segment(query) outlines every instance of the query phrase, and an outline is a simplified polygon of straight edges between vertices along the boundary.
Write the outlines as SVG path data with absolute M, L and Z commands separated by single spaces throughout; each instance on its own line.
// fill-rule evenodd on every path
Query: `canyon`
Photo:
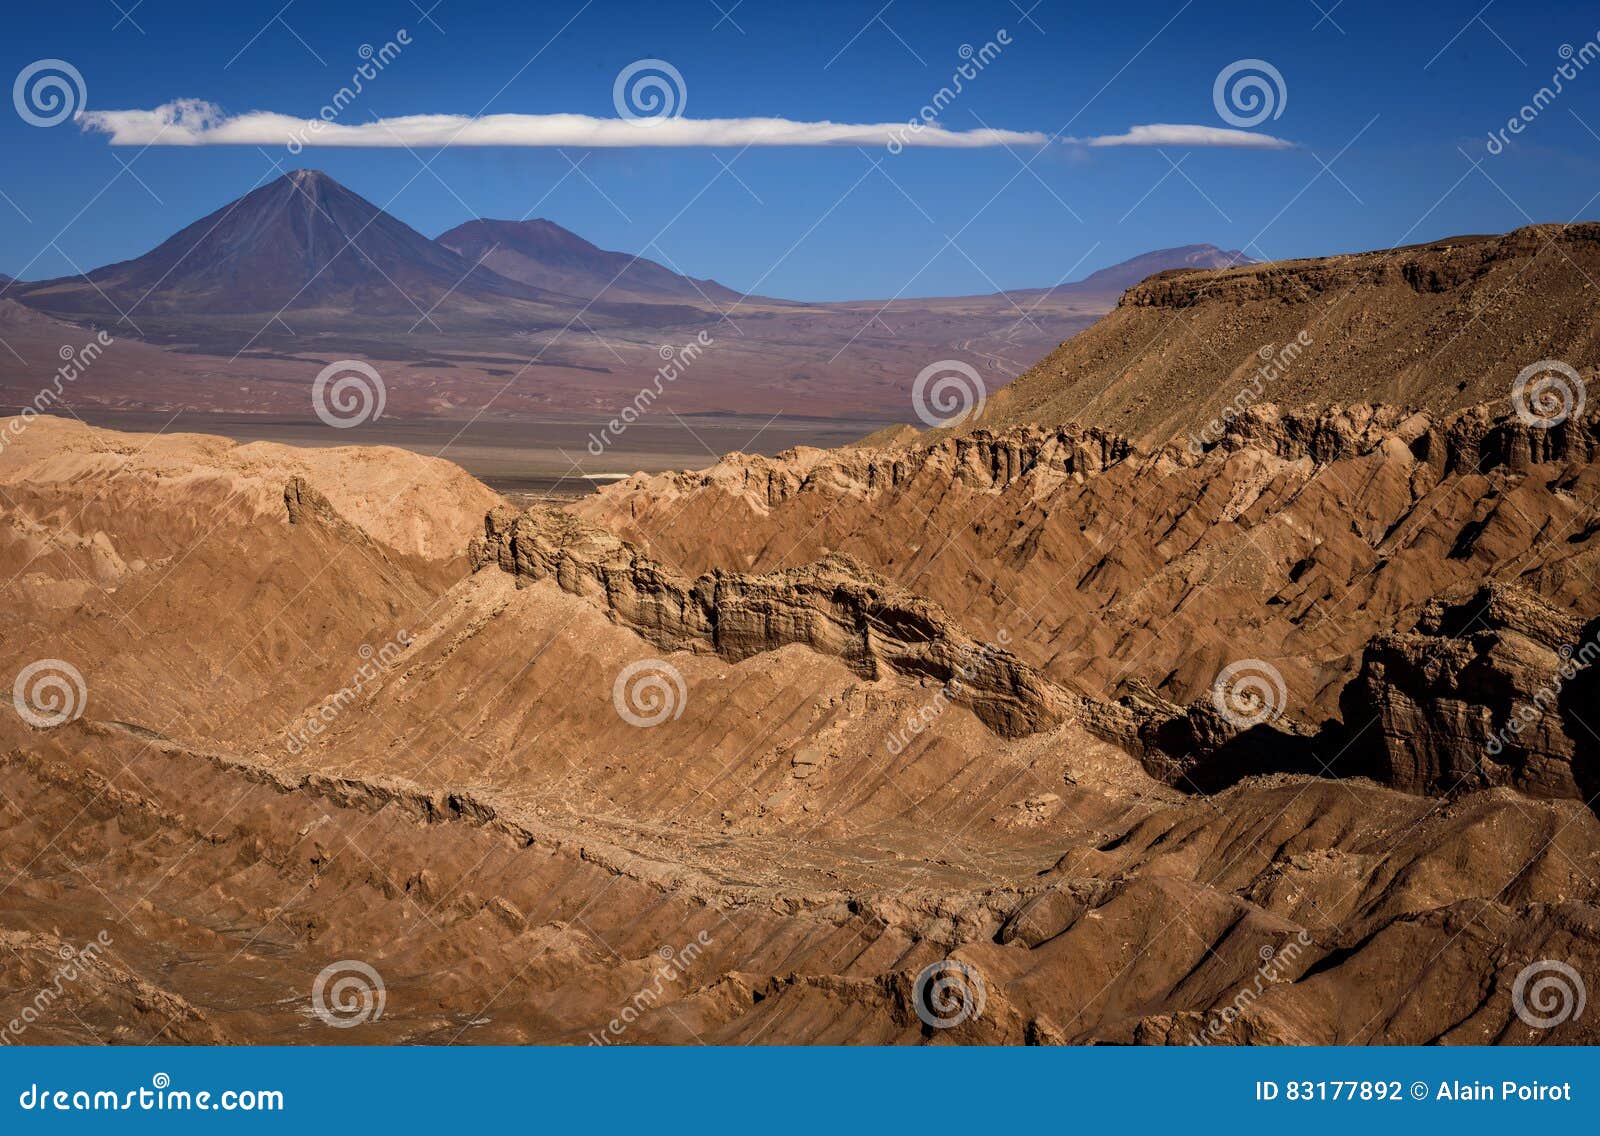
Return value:
M 381 445 L 304 448 L 184 434 L 130 434 L 37 415 L 0 434 L 0 675 L 17 678 L 13 712 L 0 717 L 0 1020 L 49 995 L 25 1042 L 748 1044 L 1594 1044 L 1595 1015 L 1529 1013 L 1529 976 L 1594 975 L 1600 960 L 1600 741 L 1594 695 L 1600 647 L 1600 417 L 1575 400 L 1551 416 L 1511 396 L 1519 371 L 1557 357 L 1582 381 L 1599 365 L 1594 300 L 1581 279 L 1600 228 L 1574 225 L 1319 261 L 1175 268 L 1131 285 L 1114 308 L 959 423 L 884 431 L 847 446 L 728 454 L 703 469 L 637 473 L 573 501 L 511 501 L 447 461 Z M 365 974 L 364 1006 L 325 1005 L 326 974 Z M 1250 375 L 1305 330 L 1310 341 L 1256 397 Z M 63 960 L 109 942 L 71 983 L 56 978 Z

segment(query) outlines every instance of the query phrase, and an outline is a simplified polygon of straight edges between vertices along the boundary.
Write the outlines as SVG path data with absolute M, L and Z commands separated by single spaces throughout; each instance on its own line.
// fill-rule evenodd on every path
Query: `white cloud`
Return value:
M 1097 147 L 1132 146 L 1215 147 L 1261 149 L 1285 149 L 1294 147 L 1295 143 L 1266 134 L 1236 129 L 1186 124 L 1133 125 L 1125 134 L 1071 140 Z
M 302 119 L 261 110 L 230 117 L 213 104 L 198 100 L 180 100 L 148 110 L 90 111 L 77 116 L 81 129 L 108 135 L 112 146 L 284 145 L 341 147 L 564 146 L 587 148 L 632 147 L 885 145 L 896 139 L 904 146 L 963 148 L 1005 145 L 1043 145 L 1050 141 L 1049 134 L 988 129 L 953 131 L 931 124 L 912 129 L 906 123 L 860 124 L 794 121 L 778 118 L 693 119 L 669 118 L 635 121 L 570 114 L 501 114 L 472 117 L 453 115 L 414 115 L 353 124 Z
M 568 146 L 578 148 L 887 145 L 892 142 L 905 147 L 960 148 L 1043 145 L 1055 141 L 1098 147 L 1135 146 L 1216 147 L 1287 149 L 1295 144 L 1263 133 L 1199 125 L 1171 124 L 1134 125 L 1125 134 L 1055 139 L 1042 132 L 990 129 L 950 130 L 936 124 L 800 122 L 781 118 L 690 119 L 676 118 L 633 120 L 572 114 L 416 115 L 349 124 L 257 111 L 231 116 L 209 102 L 185 99 L 146 110 L 90 111 L 77 116 L 83 130 L 106 135 L 114 146 L 172 146 L 239 145 L 310 147 Z

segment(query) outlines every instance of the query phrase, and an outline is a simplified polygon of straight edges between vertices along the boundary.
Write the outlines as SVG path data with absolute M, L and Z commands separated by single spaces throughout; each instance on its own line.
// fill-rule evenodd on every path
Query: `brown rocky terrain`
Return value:
M 634 476 L 566 507 L 514 508 L 449 464 L 393 450 L 320 449 L 127 435 L 37 417 L 0 452 L 0 673 L 17 681 L 0 729 L 0 1019 L 7 1040 L 362 1043 L 1586 1043 L 1600 1039 L 1583 997 L 1600 964 L 1600 739 L 1596 726 L 1600 417 L 1530 421 L 1507 406 L 1501 397 L 1464 406 L 1352 402 L 1291 411 L 1258 401 L 1203 447 L 1066 417 L 723 461 L 700 472 Z M 1234 346 L 1254 337 L 1260 299 L 1238 304 Z
M 1158 273 L 1125 292 L 1115 310 L 1086 333 L 1073 337 L 989 401 L 983 424 L 991 427 L 1072 420 L 1095 423 L 1151 445 L 1204 432 L 1244 390 L 1247 403 L 1272 402 L 1287 409 L 1366 401 L 1444 412 L 1505 399 L 1520 369 L 1542 359 L 1562 360 L 1590 379 L 1600 367 L 1600 328 L 1594 316 L 1600 293 L 1600 224 L 1532 225 L 1505 235 L 1464 237 L 1387 251 L 1249 265 L 1215 271 L 1179 269 Z
M 1377 636 L 1365 650 L 1358 679 L 1348 690 L 1342 711 L 1346 720 L 1375 721 L 1376 727 L 1363 742 L 1376 777 L 1414 792 L 1447 792 L 1457 786 L 1511 785 L 1529 794 L 1590 800 L 1600 789 L 1600 742 L 1587 723 L 1597 703 L 1592 664 L 1600 654 L 1600 621 L 1585 626 L 1567 612 L 1518 587 L 1494 584 L 1447 602 L 1435 599 L 1426 606 L 1415 631 Z
M 930 454 L 796 455 L 790 477 L 762 477 L 760 496 L 705 497 L 736 461 L 694 480 L 703 530 L 740 534 L 750 551 L 694 578 L 575 515 L 500 506 L 448 467 L 395 453 L 283 451 L 190 438 L 157 443 L 41 419 L 0 459 L 17 581 L 1 644 L 13 673 L 42 655 L 82 664 L 81 717 L 42 729 L 9 715 L 3 767 L 7 1012 L 54 991 L 29 1040 L 654 1042 L 839 1041 L 1583 1041 L 1594 1037 L 1584 1017 L 1539 1031 L 1517 1016 L 1510 992 L 1525 965 L 1552 957 L 1592 974 L 1600 825 L 1572 787 L 1592 778 L 1593 752 L 1548 721 L 1520 765 L 1541 771 L 1450 786 L 1357 745 L 1344 751 L 1302 711 L 1240 731 L 1192 683 L 1100 684 L 1020 630 L 1004 646 L 979 594 L 941 605 L 901 581 L 936 582 L 861 542 L 781 568 L 761 553 L 763 514 L 819 493 L 888 529 L 898 499 L 945 461 L 947 506 L 998 503 L 1039 530 L 1017 538 L 1049 558 L 1084 490 L 1154 458 L 1092 432 L 1037 432 L 1017 447 L 948 439 Z M 1426 735 L 1458 761 L 1462 715 L 1505 712 L 1481 687 L 1525 690 L 1556 664 L 1510 638 L 1556 643 L 1575 626 L 1559 584 L 1582 548 L 1563 548 L 1493 596 L 1473 681 L 1398 673 L 1465 634 L 1463 613 L 1426 599 L 1369 616 L 1387 629 L 1347 661 L 1346 700 L 1376 700 L 1385 741 Z M 1317 494 L 1281 420 L 1229 456 L 1168 460 L 1170 478 L 1205 476 L 1236 514 L 1210 526 L 1294 526 L 1250 510 L 1230 461 L 1297 467 L 1280 500 Z M 324 966 L 349 959 L 371 966 L 383 983 L 383 1014 L 336 1031 L 315 1014 L 312 989 Z M 982 1014 L 936 1030 L 917 1015 L 921 969 L 949 956 L 982 977 Z M 1428 468 L 1375 412 L 1363 428 L 1327 427 L 1322 463 L 1403 461 L 1406 486 Z M 374 495 L 375 479 L 462 505 L 417 516 Z M 89 945 L 104 930 L 111 942 L 77 981 L 61 982 L 62 945 Z M 665 704 L 616 693 L 624 669 L 649 660 Z M 642 498 L 638 482 L 593 498 L 583 513 L 624 512 Z M 1265 623 L 1228 629 L 1241 651 L 1292 633 Z M 1125 644 L 1148 610 L 1107 603 Z M 1182 530 L 1182 511 L 1151 496 L 1145 508 Z M 1560 482 L 1561 465 L 1542 464 L 1518 476 Z
M 1486 407 L 1440 416 L 1364 406 L 1284 417 L 1269 406 L 1252 409 L 1225 443 L 1198 458 L 1177 442 L 1152 452 L 1095 427 L 1019 428 L 941 438 L 920 449 L 799 451 L 776 459 L 733 457 L 703 472 L 631 478 L 575 505 L 575 510 L 691 573 L 725 565 L 766 573 L 841 552 L 954 610 L 980 639 L 1005 631 L 1016 654 L 1083 694 L 1112 699 L 1146 688 L 1181 703 L 1205 696 L 1220 668 L 1241 655 L 1265 660 L 1281 672 L 1288 694 L 1284 715 L 1311 728 L 1333 713 L 1367 641 L 1448 590 L 1492 579 L 1521 582 L 1585 617 L 1596 614 L 1593 502 L 1600 493 L 1595 418 L 1543 430 Z

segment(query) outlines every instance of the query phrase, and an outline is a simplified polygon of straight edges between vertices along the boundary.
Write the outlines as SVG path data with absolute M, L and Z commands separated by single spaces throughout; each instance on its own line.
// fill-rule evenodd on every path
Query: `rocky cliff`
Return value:
M 1519 587 L 1491 584 L 1472 594 L 1428 603 L 1414 631 L 1379 635 L 1365 648 L 1359 673 L 1340 700 L 1346 723 L 1376 723 L 1357 741 L 1374 777 L 1411 793 L 1448 794 L 1466 789 L 1508 786 L 1533 795 L 1588 800 L 1600 787 L 1596 757 L 1600 744 L 1588 719 L 1599 721 L 1595 663 L 1600 660 L 1600 620 L 1588 624 Z
M 886 670 L 934 679 L 1003 737 L 1034 733 L 1055 723 L 1064 711 L 1051 685 L 1002 646 L 981 644 L 962 633 L 938 605 L 898 588 L 846 556 L 835 556 L 786 572 L 760 576 L 718 571 L 690 580 L 647 557 L 625 541 L 556 510 L 498 508 L 486 516 L 484 537 L 474 541 L 468 554 L 475 569 L 493 565 L 526 583 L 550 580 L 569 593 L 593 600 L 615 619 L 665 650 L 711 651 L 733 662 L 796 643 L 838 659 L 865 678 L 878 679 Z

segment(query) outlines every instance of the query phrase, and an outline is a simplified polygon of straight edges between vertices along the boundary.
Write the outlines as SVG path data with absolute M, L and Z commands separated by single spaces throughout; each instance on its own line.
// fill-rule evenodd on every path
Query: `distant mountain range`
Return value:
M 1150 252 L 1098 270 L 1076 284 L 1082 289 L 1119 294 L 1155 273 L 1180 268 L 1215 269 L 1254 264 L 1261 261 L 1238 250 L 1223 250 L 1212 244 L 1194 244 Z
M 1163 270 L 1248 262 L 1242 254 L 1203 244 L 1156 251 L 1052 288 L 968 296 L 812 303 L 743 294 L 715 281 L 687 276 L 676 263 L 601 248 L 549 220 L 473 220 L 432 239 L 321 172 L 301 169 L 276 178 L 182 229 L 142 256 L 57 280 L 0 282 L 0 404 L 38 389 L 33 369 L 92 324 L 114 332 L 119 350 L 73 389 L 83 409 L 169 413 L 183 409 L 289 417 L 310 415 L 310 381 L 331 361 L 355 357 L 381 367 L 387 384 L 389 417 L 468 417 L 481 410 L 506 418 L 538 421 L 550 415 L 612 415 L 656 379 L 665 348 L 703 338 L 715 343 L 671 389 L 673 413 L 847 419 L 869 425 L 922 419 L 911 390 L 916 376 L 938 360 L 962 359 L 981 373 L 991 393 L 1114 308 L 1126 285 Z
M 1081 280 L 1043 288 L 1009 290 L 996 294 L 1026 309 L 1046 298 L 1058 300 L 1075 299 L 1100 304 L 1108 311 L 1125 290 L 1157 273 L 1177 269 L 1214 269 L 1262 263 L 1239 250 L 1224 250 L 1213 244 L 1193 244 L 1146 253 L 1098 270 Z
M 655 261 L 620 252 L 606 251 L 553 222 L 543 218 L 525 221 L 474 220 L 452 229 L 437 238 L 437 243 L 514 281 L 583 299 L 658 301 L 663 299 L 721 305 L 740 301 L 742 294 L 711 280 L 697 280 L 673 271 Z
M 253 314 L 312 310 L 415 317 L 444 303 L 493 305 L 509 301 L 547 299 L 539 290 L 480 268 L 317 171 L 297 170 L 257 189 L 178 232 L 149 253 L 77 276 L 21 286 L 13 291 L 28 305 L 60 315 L 111 318 L 136 307 L 140 313 L 198 315 Z
M 549 220 L 471 220 L 432 240 L 320 171 L 298 169 L 260 187 L 176 233 L 147 254 L 72 277 L 21 283 L 0 275 L 0 288 L 27 305 L 66 318 L 116 319 L 130 310 L 147 317 L 267 316 L 290 313 L 430 320 L 437 311 L 460 317 L 538 327 L 588 306 L 625 323 L 639 320 L 641 305 L 667 304 L 718 310 L 736 303 L 789 304 L 745 295 L 714 281 L 689 277 L 651 259 L 601 248 Z M 1110 298 L 1155 272 L 1177 267 L 1213 268 L 1254 262 L 1242 253 L 1203 244 L 1152 252 L 1103 269 L 1073 284 L 1000 293 L 994 299 L 1008 303 L 1067 294 Z

